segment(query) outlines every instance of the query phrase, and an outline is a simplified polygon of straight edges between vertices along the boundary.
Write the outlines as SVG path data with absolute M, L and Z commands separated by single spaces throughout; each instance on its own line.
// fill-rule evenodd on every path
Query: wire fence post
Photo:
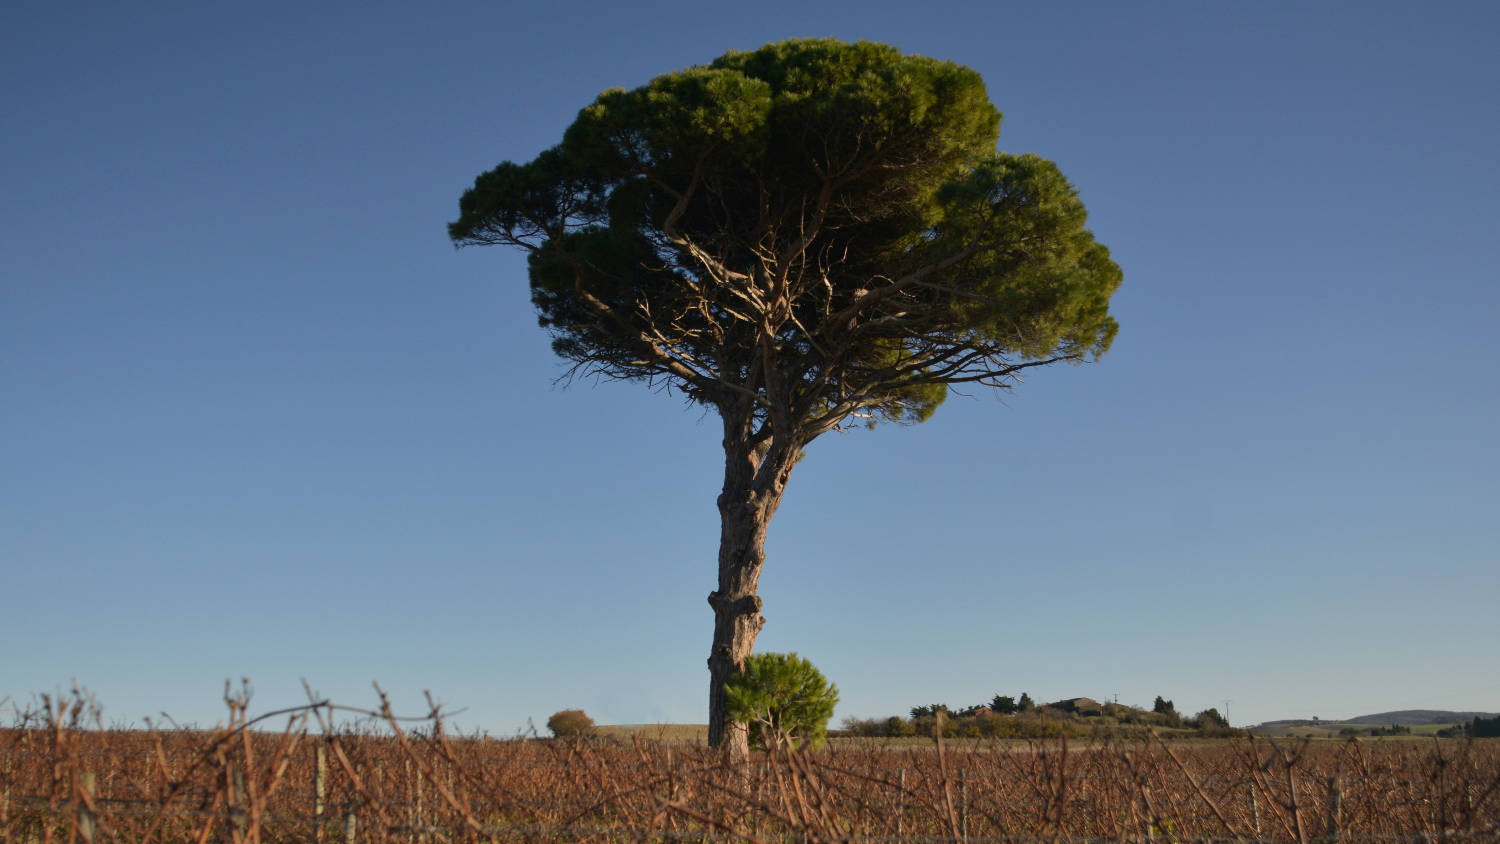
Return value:
M 344 844 L 353 844 L 356 840 L 356 814 L 353 806 L 351 804 L 346 811 L 344 830 Z
M 1149 843 L 1155 841 L 1156 825 L 1156 818 L 1149 795 L 1149 789 L 1143 781 L 1140 786 L 1140 792 L 1145 828 L 1145 840 Z
M 1257 792 L 1255 782 L 1252 780 L 1250 784 L 1250 810 L 1253 830 L 1256 838 L 1261 838 L 1261 825 L 1256 794 Z
M 1330 795 L 1327 825 L 1327 835 L 1330 840 L 1337 841 L 1341 839 L 1341 822 L 1343 795 L 1337 776 L 1329 777 L 1329 789 Z
M 419 767 L 415 783 L 415 815 L 419 830 L 417 837 L 417 842 L 425 842 L 429 840 L 426 830 L 428 823 L 427 817 L 424 812 L 424 775 Z
M 233 841 L 244 841 L 248 835 L 249 818 L 244 773 L 240 767 L 230 767 L 228 774 L 229 795 L 227 813 Z
M 403 774 L 402 783 L 404 787 L 406 799 L 405 813 L 405 821 L 407 829 L 406 841 L 415 842 L 415 805 L 413 783 L 411 775 L 411 761 L 409 757 L 403 760 Z
M 92 844 L 95 838 L 96 828 L 96 817 L 90 806 L 96 786 L 95 773 L 82 773 L 80 777 L 79 790 L 75 812 L 76 825 L 79 836 L 87 844 Z
M 1293 761 L 1283 756 L 1282 761 L 1285 766 L 1288 789 L 1289 806 L 1294 823 L 1296 835 L 1299 844 L 1307 844 L 1308 840 L 1303 820 L 1302 805 L 1298 800 L 1296 780 Z
M 968 792 L 967 769 L 960 769 L 960 793 L 959 810 L 960 832 L 961 840 L 968 841 L 968 814 L 967 809 L 968 799 Z
M 0 797 L 0 834 L 5 835 L 8 841 L 10 831 L 10 823 L 9 812 L 11 792 L 11 766 L 11 759 L 7 754 L 5 766 L 4 790 Z
M 327 749 L 325 744 L 320 743 L 315 746 L 315 760 L 314 789 L 314 811 L 315 841 L 321 843 L 325 839 L 324 816 L 326 806 Z
M 897 834 L 898 838 L 904 836 L 904 818 L 906 810 L 906 768 L 900 768 L 898 774 L 898 784 L 899 782 L 897 821 Z

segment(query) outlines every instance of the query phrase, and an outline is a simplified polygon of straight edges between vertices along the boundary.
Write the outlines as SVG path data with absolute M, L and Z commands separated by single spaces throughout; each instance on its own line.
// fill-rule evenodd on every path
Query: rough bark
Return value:
M 726 459 L 724 487 L 717 501 L 722 525 L 718 565 L 718 588 L 707 597 L 716 617 L 708 665 L 710 672 L 709 745 L 721 748 L 733 758 L 748 757 L 748 728 L 731 720 L 727 714 L 725 686 L 730 677 L 741 670 L 766 619 L 760 613 L 762 602 L 757 593 L 759 576 L 765 561 L 766 530 L 781 500 L 787 479 L 800 451 L 795 447 L 768 439 L 756 442 L 747 423 L 737 423 L 726 413 L 724 446 Z

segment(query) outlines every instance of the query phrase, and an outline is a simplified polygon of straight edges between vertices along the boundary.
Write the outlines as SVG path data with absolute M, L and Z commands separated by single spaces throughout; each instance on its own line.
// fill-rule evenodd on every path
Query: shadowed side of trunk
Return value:
M 759 577 L 764 564 L 766 529 L 779 504 L 799 450 L 767 441 L 753 444 L 744 427 L 725 422 L 725 486 L 717 501 L 721 519 L 721 539 L 718 563 L 718 588 L 707 597 L 715 615 L 713 642 L 708 664 L 710 672 L 709 745 L 722 748 L 733 758 L 748 757 L 748 732 L 746 726 L 735 722 L 728 716 L 725 684 L 741 670 L 765 621 L 760 612 L 763 603 L 757 593 Z

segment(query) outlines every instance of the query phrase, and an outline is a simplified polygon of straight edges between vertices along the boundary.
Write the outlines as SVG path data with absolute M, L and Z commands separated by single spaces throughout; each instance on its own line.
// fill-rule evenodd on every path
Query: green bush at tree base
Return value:
M 763 653 L 748 657 L 744 669 L 726 684 L 728 712 L 734 720 L 748 725 L 751 746 L 764 749 L 782 742 L 804 742 L 815 748 L 822 745 L 826 737 L 826 727 L 838 700 L 838 692 L 809 661 L 795 654 Z

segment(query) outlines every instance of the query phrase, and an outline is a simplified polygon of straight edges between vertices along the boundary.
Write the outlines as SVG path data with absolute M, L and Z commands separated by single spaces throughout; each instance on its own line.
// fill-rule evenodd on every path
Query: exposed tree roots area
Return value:
M 497 739 L 448 735 L 437 712 L 411 722 L 395 718 L 385 705 L 363 713 L 320 701 L 275 715 L 246 719 L 244 701 L 231 696 L 228 725 L 212 730 L 100 730 L 86 695 L 44 699 L 0 733 L 0 842 L 129 841 L 331 842 L 566 841 L 869 841 L 1500 840 L 1500 741 L 1404 740 L 1292 743 L 1253 739 L 1206 742 L 988 743 L 835 742 L 827 751 L 778 749 L 737 765 L 702 745 L 644 741 Z

